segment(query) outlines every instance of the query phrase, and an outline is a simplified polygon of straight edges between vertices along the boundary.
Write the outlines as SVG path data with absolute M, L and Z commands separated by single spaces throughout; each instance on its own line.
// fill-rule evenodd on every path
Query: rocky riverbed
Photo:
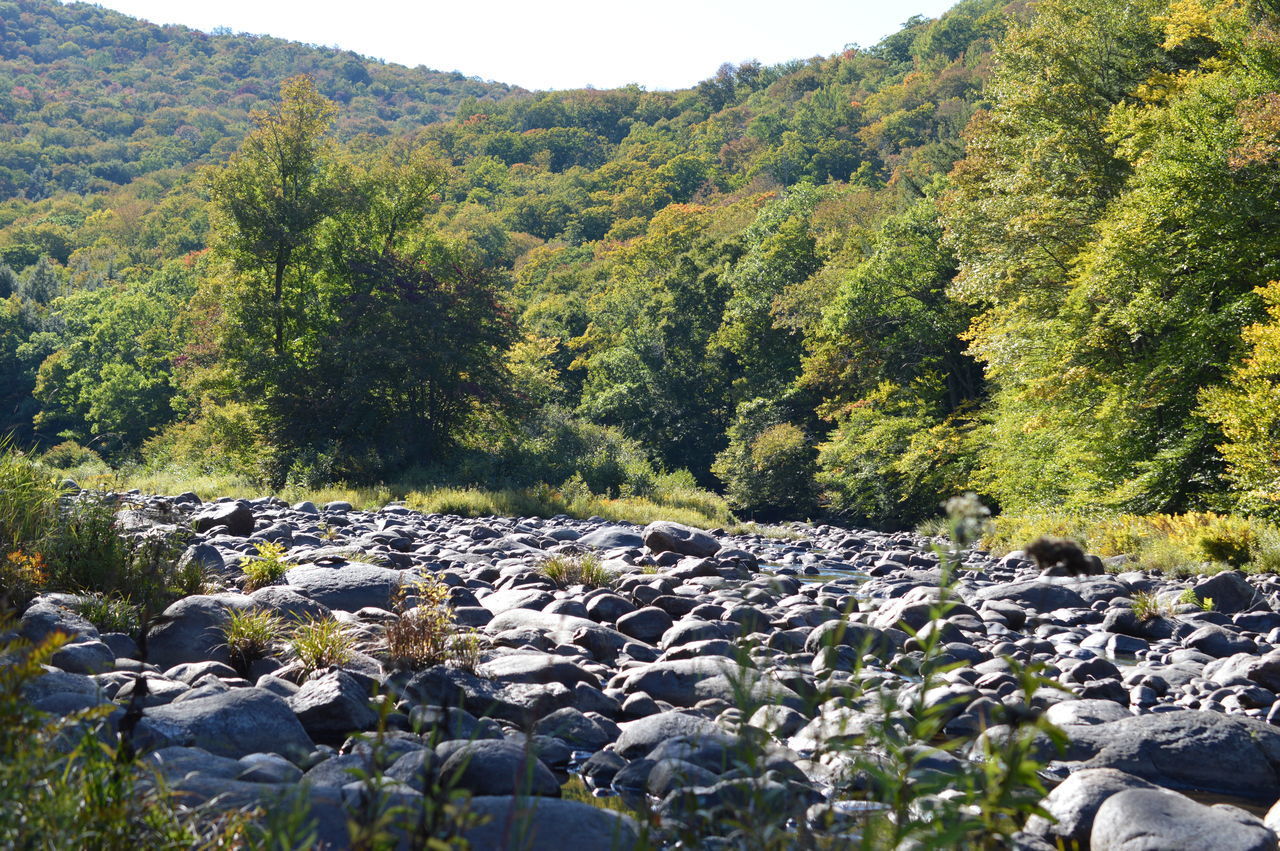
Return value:
M 875 743 L 866 731 L 902 706 L 940 718 L 942 740 L 973 742 L 971 747 L 942 750 L 923 742 L 913 765 L 935 777 L 959 772 L 1012 713 L 1033 710 L 1067 733 L 1065 750 L 1043 743 L 1046 818 L 1034 817 L 1013 843 L 1025 849 L 1054 848 L 1059 841 L 1097 849 L 1275 849 L 1280 817 L 1280 651 L 1280 578 L 1231 572 L 1180 581 L 1109 565 L 1108 575 L 1049 577 L 1016 553 L 999 559 L 975 550 L 962 555 L 946 617 L 933 620 L 940 579 L 939 560 L 924 537 L 821 526 L 793 526 L 786 538 L 710 533 L 659 523 L 644 528 L 596 520 L 425 516 L 394 504 L 376 512 L 267 499 L 205 503 L 189 494 L 165 498 L 132 497 L 120 520 L 130 535 L 157 527 L 185 535 L 186 553 L 222 591 L 179 599 L 153 622 L 144 654 L 129 634 L 99 634 L 64 594 L 40 597 L 22 614 L 20 633 L 33 641 L 60 630 L 74 637 L 26 692 L 32 704 L 55 715 L 113 702 L 117 721 L 145 677 L 144 714 L 134 733 L 170 786 L 193 803 L 274 808 L 287 792 L 304 795 L 324 844 L 345 846 L 347 812 L 369 808 L 371 768 L 382 774 L 378 796 L 414 808 L 446 777 L 488 821 L 467 830 L 474 848 L 628 848 L 688 829 L 731 834 L 747 809 L 767 805 L 780 830 L 858 833 L 857 817 L 832 823 L 868 786 L 857 752 Z M 481 636 L 478 665 L 393 671 L 379 655 L 379 637 L 396 615 L 397 586 L 428 574 L 446 583 L 456 620 Z M 223 642 L 230 611 L 269 610 L 287 619 L 336 618 L 356 637 L 358 649 L 344 664 L 306 674 L 284 654 L 236 671 Z M 539 567 L 551 556 L 595 553 L 612 579 L 609 588 L 558 587 Z M 242 566 L 264 541 L 282 546 L 292 566 L 279 583 L 245 594 Z M 562 797 L 570 773 L 599 794 L 622 794 L 644 818 Z M 1057 684 L 1025 695 L 1016 667 L 1034 662 Z M 931 647 L 932 687 L 921 694 L 922 648 Z

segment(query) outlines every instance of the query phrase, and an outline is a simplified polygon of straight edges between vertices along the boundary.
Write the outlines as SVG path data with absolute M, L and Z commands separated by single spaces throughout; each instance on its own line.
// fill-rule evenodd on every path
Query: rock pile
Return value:
M 501 826 L 517 814 L 534 847 L 623 848 L 638 837 L 636 822 L 618 812 L 560 798 L 564 773 L 570 768 L 594 789 L 650 796 L 666 819 L 731 810 L 747 795 L 772 802 L 781 821 L 813 817 L 850 785 L 838 756 L 879 719 L 878 708 L 847 696 L 866 688 L 940 708 L 948 736 L 976 736 L 1006 707 L 1030 704 L 1069 734 L 1067 753 L 1048 753 L 1057 785 L 1043 803 L 1056 820 L 1033 818 L 1020 840 L 1025 848 L 1052 848 L 1060 839 L 1099 849 L 1276 848 L 1280 776 L 1280 579 L 1229 573 L 1183 582 L 1135 571 L 1073 577 L 1046 576 L 1017 553 L 998 559 L 980 552 L 966 554 L 946 618 L 932 620 L 941 571 L 922 537 L 799 526 L 791 537 L 727 536 L 660 522 L 641 528 L 594 519 L 464 518 L 419 514 L 396 505 L 368 513 L 342 503 L 287 505 L 275 499 L 204 504 L 187 494 L 167 501 L 184 511 L 192 539 L 187 551 L 225 590 L 178 600 L 149 632 L 145 661 L 131 636 L 101 633 L 74 612 L 67 595 L 42 596 L 21 616 L 21 635 L 36 640 L 56 630 L 75 637 L 26 695 L 36 707 L 61 715 L 104 702 L 126 705 L 141 676 L 148 686 L 138 736 L 173 788 L 195 801 L 269 804 L 291 789 L 305 789 L 325 842 L 343 844 L 345 812 L 369 792 L 359 774 L 377 766 L 389 778 L 381 793 L 411 804 L 446 778 L 495 819 L 471 832 L 475 847 L 499 847 Z M 376 650 L 399 585 L 430 574 L 447 584 L 457 620 L 484 636 L 480 662 L 472 671 L 443 665 L 417 671 L 389 670 Z M 220 631 L 234 610 L 267 610 L 288 619 L 335 617 L 362 641 L 345 664 L 303 676 L 285 659 L 261 659 L 246 673 L 232 667 Z M 595 553 L 613 580 L 610 588 L 559 587 L 538 568 L 550 556 Z M 292 567 L 281 583 L 244 594 L 241 566 L 265 540 L 284 545 Z M 945 670 L 928 693 L 916 695 L 921 644 L 936 635 Z M 1012 663 L 1041 663 L 1062 688 L 1023 695 Z M 966 755 L 937 751 L 926 755 L 933 770 L 948 772 Z M 1227 797 L 1242 806 L 1197 804 L 1189 795 Z M 388 731 L 376 752 L 367 735 L 381 719 Z

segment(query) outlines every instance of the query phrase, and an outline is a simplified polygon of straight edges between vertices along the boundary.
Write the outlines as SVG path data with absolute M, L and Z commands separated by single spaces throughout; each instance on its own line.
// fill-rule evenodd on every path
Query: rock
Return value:
M 297 766 L 276 754 L 256 753 L 244 756 L 237 762 L 242 767 L 235 779 L 251 782 L 264 783 L 297 783 L 302 779 L 303 773 Z
M 617 619 L 616 623 L 618 631 L 637 640 L 650 644 L 655 644 L 660 640 L 665 631 L 673 625 L 673 619 L 665 610 L 652 606 L 647 606 L 623 615 Z
M 480 601 L 482 606 L 494 614 L 498 614 L 515 609 L 526 609 L 540 611 L 555 599 L 553 595 L 542 589 L 515 588 L 495 592 L 486 596 Z
M 204 748 L 213 754 L 237 759 L 252 753 L 276 753 L 292 760 L 300 759 L 314 749 L 314 745 L 288 703 L 275 694 L 256 688 L 238 688 L 222 693 L 146 710 L 138 729 L 145 742 L 148 736 L 158 743 L 192 745 Z
M 640 534 L 628 527 L 614 527 L 604 527 L 591 532 L 577 539 L 578 544 L 599 549 L 639 548 L 645 544 Z
M 1275 851 L 1277 836 L 1258 818 L 1234 806 L 1219 804 L 1211 807 L 1200 804 L 1183 795 L 1165 790 L 1129 789 L 1109 796 L 1097 811 L 1090 835 L 1090 847 L 1095 851 L 1200 851 L 1211 848 L 1217 851 Z
M 372 729 L 377 723 L 379 717 L 370 704 L 366 690 L 349 674 L 341 670 L 335 670 L 303 683 L 300 689 L 286 700 L 308 734 L 316 741 L 333 743 L 342 741 L 353 732 Z
M 469 811 L 488 818 L 486 822 L 464 832 L 463 836 L 474 849 L 518 848 L 522 851 L 564 851 L 567 846 L 577 851 L 608 851 L 638 847 L 639 833 L 635 820 L 626 815 L 580 802 L 547 798 L 527 798 L 478 796 L 470 800 Z M 513 826 L 518 832 L 518 838 L 511 835 Z
M 1071 608 L 1088 608 L 1082 596 L 1064 585 L 1037 579 L 1033 579 L 992 585 L 978 590 L 973 596 L 979 601 L 1006 601 L 1039 613 L 1047 613 L 1058 609 Z
M 440 769 L 441 780 L 447 785 L 467 790 L 475 795 L 509 795 L 514 794 L 559 797 L 560 787 L 551 771 L 535 756 L 514 743 L 504 740 L 481 740 L 462 744 L 445 759 Z
M 664 521 L 656 521 L 645 527 L 643 534 L 643 544 L 655 553 L 670 552 L 703 558 L 714 556 L 721 548 L 720 542 L 705 532 L 685 525 Z
M 55 653 L 51 660 L 53 665 L 71 673 L 86 674 L 96 674 L 113 669 L 116 658 L 115 654 L 107 644 L 101 641 L 80 641 L 64 646 Z
M 705 657 L 659 662 L 637 668 L 628 673 L 622 688 L 628 692 L 643 691 L 655 699 L 680 707 L 691 707 L 704 700 L 717 698 L 733 704 L 744 692 L 759 704 L 781 704 L 799 708 L 804 704 L 795 692 L 776 681 L 763 678 L 760 673 L 722 657 Z
M 191 595 L 173 603 L 156 619 L 148 635 L 148 661 L 165 670 L 181 663 L 213 660 L 229 664 L 231 660 L 225 645 L 225 637 L 222 630 L 229 618 L 229 609 L 250 609 L 253 604 L 249 598 L 237 594 Z
M 1224 658 L 1238 653 L 1253 654 L 1257 649 L 1255 642 L 1243 636 L 1217 625 L 1208 624 L 1197 629 L 1185 638 L 1183 643 L 1188 647 L 1195 649 L 1215 658 Z
M 571 689 L 581 682 L 596 687 L 600 685 L 598 678 L 564 657 L 551 654 L 519 652 L 504 654 L 476 667 L 476 675 L 512 683 L 546 683 L 557 682 Z
M 217 526 L 227 527 L 228 534 L 238 537 L 247 537 L 253 533 L 254 525 L 254 513 L 247 504 L 240 502 L 226 502 L 211 504 L 203 507 L 193 514 L 190 520 L 191 527 L 197 532 L 204 533 Z
M 1071 753 L 1086 760 L 1084 768 L 1115 768 L 1167 788 L 1203 791 L 1271 804 L 1280 797 L 1280 729 L 1255 719 L 1205 711 L 1183 710 L 1138 716 L 1092 726 L 1071 728 Z
M 349 563 L 338 567 L 306 566 L 291 569 L 286 574 L 287 584 L 303 589 L 310 598 L 331 609 L 354 612 L 366 607 L 390 609 L 393 592 L 408 578 L 396 570 L 362 563 Z
M 614 739 L 607 730 L 575 708 L 566 707 L 550 714 L 539 720 L 534 729 L 536 733 L 557 738 L 582 750 L 599 751 Z
M 73 610 L 47 599 L 38 599 L 29 606 L 20 619 L 18 631 L 21 636 L 34 644 L 39 643 L 55 633 L 65 635 L 69 640 L 84 639 L 99 639 L 99 631 L 86 619 Z
M 1087 700 L 1068 700 L 1055 703 L 1045 711 L 1045 719 L 1058 726 L 1091 725 L 1112 722 L 1132 717 L 1130 712 L 1123 706 L 1111 700 Z
M 1029 833 L 1053 840 L 1064 840 L 1065 845 L 1071 842 L 1088 843 L 1096 814 L 1104 802 L 1114 794 L 1130 789 L 1157 789 L 1154 785 L 1140 778 L 1112 769 L 1084 769 L 1074 773 L 1050 792 L 1041 805 L 1053 817 L 1053 821 L 1042 816 L 1034 816 L 1027 821 L 1026 829 Z
M 1197 582 L 1191 589 L 1200 600 L 1212 598 L 1215 611 L 1229 614 L 1253 610 L 1266 610 L 1270 608 L 1263 596 L 1251 586 L 1243 574 L 1238 571 L 1232 570 L 1219 573 Z
M 635 759 L 646 755 L 663 742 L 679 737 L 710 740 L 730 747 L 736 740 L 714 723 L 704 718 L 677 711 L 668 711 L 649 716 L 635 721 L 620 724 L 621 733 L 615 744 L 615 750 L 623 759 Z
M 279 585 L 272 585 L 258 589 L 248 596 L 255 606 L 273 613 L 289 621 L 298 622 L 310 619 L 324 619 L 332 616 L 330 609 L 301 592 L 296 588 Z

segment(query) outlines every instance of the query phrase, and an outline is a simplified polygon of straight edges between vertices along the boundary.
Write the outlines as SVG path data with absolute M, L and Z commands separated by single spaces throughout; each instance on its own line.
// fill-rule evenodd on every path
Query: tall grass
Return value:
M 561 514 L 582 518 L 598 516 L 609 520 L 643 525 L 661 519 L 704 528 L 732 526 L 736 521 L 725 500 L 716 494 L 694 487 L 679 476 L 660 477 L 648 495 L 606 497 L 580 487 L 539 485 L 525 488 L 498 488 L 431 486 L 412 479 L 362 487 L 339 483 L 310 488 L 292 486 L 276 490 L 273 494 L 291 503 L 306 500 L 320 505 L 336 501 L 347 502 L 359 509 L 372 510 L 398 499 L 417 511 L 473 517 L 486 516 L 535 516 L 548 517 Z M 107 485 L 118 488 L 136 488 L 147 494 L 173 494 L 190 491 L 205 499 L 223 496 L 249 498 L 264 496 L 264 488 L 248 478 L 191 471 L 181 468 L 153 470 L 128 467 L 110 474 L 78 481 L 84 487 Z
M 1001 515 L 995 519 L 994 528 L 984 539 L 983 544 L 998 554 L 1023 547 L 1042 535 L 1073 539 L 1091 552 L 1104 557 L 1120 555 L 1129 556 L 1134 566 L 1173 575 L 1214 572 L 1230 568 L 1274 572 L 1280 571 L 1280 529 L 1260 519 L 1207 512 L 1190 512 L 1179 515 L 1117 515 L 1041 514 Z

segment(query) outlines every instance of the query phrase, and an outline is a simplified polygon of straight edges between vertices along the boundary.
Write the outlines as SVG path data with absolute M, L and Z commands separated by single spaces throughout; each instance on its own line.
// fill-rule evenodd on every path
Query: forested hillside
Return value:
M 1167 511 L 1212 508 L 1275 514 L 1280 491 L 1280 289 L 1280 46 L 1277 12 L 1267 1 L 964 0 L 937 21 L 914 19 L 878 45 L 778 66 L 731 65 L 689 90 L 530 92 L 268 39 L 153 27 L 94 7 L 25 0 L 0 6 L 0 260 L 0 429 L 68 464 L 91 459 L 84 446 L 116 465 L 240 476 L 268 485 L 391 480 L 639 494 L 695 483 L 720 490 L 745 514 L 805 516 L 825 511 L 877 525 L 908 525 L 934 512 L 942 495 L 972 488 L 1009 510 Z

